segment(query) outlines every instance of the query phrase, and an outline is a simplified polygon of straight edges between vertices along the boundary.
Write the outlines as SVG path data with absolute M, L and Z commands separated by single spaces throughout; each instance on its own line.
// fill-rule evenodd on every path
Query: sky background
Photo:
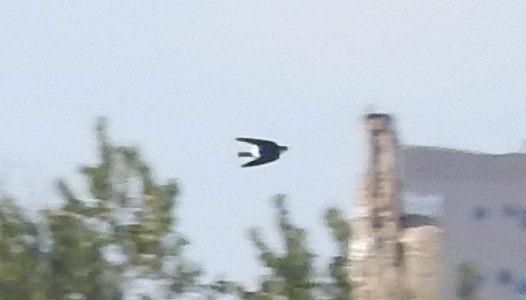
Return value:
M 314 250 L 325 257 L 334 250 L 321 218 L 324 209 L 334 204 L 351 212 L 358 177 L 364 169 L 366 150 L 360 119 L 368 103 L 395 115 L 402 143 L 443 146 L 497 153 L 516 151 L 526 134 L 526 1 L 421 0 L 313 1 L 306 0 L 170 1 L 34 1 L 0 0 L 0 126 L 3 135 L 0 150 L 0 182 L 2 189 L 17 194 L 20 203 L 34 209 L 57 203 L 52 181 L 62 176 L 82 187 L 77 172 L 79 165 L 94 162 L 96 155 L 93 127 L 96 116 L 108 116 L 114 141 L 139 145 L 160 179 L 179 178 L 183 192 L 179 212 L 182 230 L 193 241 L 188 254 L 213 274 L 223 273 L 233 279 L 252 281 L 259 272 L 255 251 L 247 239 L 246 230 L 254 225 L 263 227 L 269 239 L 276 241 L 270 199 L 276 193 L 286 193 L 296 222 L 308 229 Z M 241 135 L 273 139 L 290 147 L 290 151 L 279 161 L 261 168 L 241 169 L 236 152 L 245 147 L 233 139 Z

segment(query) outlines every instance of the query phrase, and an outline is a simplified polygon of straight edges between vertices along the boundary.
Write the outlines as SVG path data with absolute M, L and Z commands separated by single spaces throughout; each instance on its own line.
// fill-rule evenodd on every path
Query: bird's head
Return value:
M 279 146 L 279 149 L 280 153 L 284 152 L 288 150 L 288 147 L 284 146 Z

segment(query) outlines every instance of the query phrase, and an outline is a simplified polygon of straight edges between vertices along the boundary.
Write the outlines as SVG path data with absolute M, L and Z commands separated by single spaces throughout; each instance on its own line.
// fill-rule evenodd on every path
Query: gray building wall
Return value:
M 405 147 L 402 152 L 404 162 L 403 181 L 403 191 L 419 196 L 433 195 L 443 199 L 439 220 L 440 227 L 443 228 L 439 251 L 441 270 L 439 276 L 440 299 L 458 299 L 456 293 L 459 276 L 458 268 L 460 263 L 470 262 L 478 275 L 477 299 L 487 300 L 504 299 L 526 299 L 526 154 L 516 154 L 495 155 L 457 151 L 447 149 L 428 147 Z

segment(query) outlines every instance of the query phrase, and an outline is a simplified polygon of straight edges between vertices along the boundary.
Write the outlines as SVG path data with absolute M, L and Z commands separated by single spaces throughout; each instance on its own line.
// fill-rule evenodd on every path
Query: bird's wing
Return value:
M 277 158 L 271 158 L 264 156 L 249 162 L 242 165 L 243 168 L 247 167 L 251 167 L 260 165 L 271 162 L 277 160 Z
M 249 138 L 236 138 L 237 141 L 244 142 L 256 145 L 266 144 L 270 144 L 274 142 L 266 140 L 261 139 Z

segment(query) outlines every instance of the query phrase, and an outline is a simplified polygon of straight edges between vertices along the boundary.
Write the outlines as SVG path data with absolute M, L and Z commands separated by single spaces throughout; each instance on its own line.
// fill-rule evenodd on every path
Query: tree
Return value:
M 84 276 L 95 276 L 103 282 L 113 281 L 113 286 L 102 289 L 116 291 L 107 295 L 108 299 L 118 298 L 139 281 L 146 281 L 161 286 L 156 290 L 157 295 L 143 295 L 151 298 L 167 299 L 193 290 L 200 270 L 183 255 L 183 249 L 188 243 L 187 239 L 175 229 L 177 222 L 174 212 L 179 189 L 177 184 L 173 179 L 163 184 L 156 181 L 149 166 L 142 158 L 138 150 L 133 147 L 113 145 L 107 135 L 107 120 L 101 117 L 97 122 L 96 132 L 99 160 L 96 164 L 82 167 L 81 172 L 88 183 L 90 198 L 82 200 L 63 180 L 58 181 L 57 186 L 64 200 L 64 204 L 60 211 L 48 213 L 54 251 L 66 251 L 57 255 L 61 258 L 67 257 L 73 249 L 71 244 L 81 243 L 86 252 L 75 252 L 74 256 L 85 255 L 87 265 L 81 265 L 83 260 L 76 259 L 63 264 L 77 271 L 86 267 Z M 101 291 L 101 286 L 92 283 L 94 290 Z M 85 233 L 75 232 L 72 228 L 80 229 Z M 92 299 L 103 299 L 101 294 Z M 80 240 L 75 241 L 73 235 Z
M 281 253 L 272 249 L 263 239 L 261 231 L 255 228 L 250 229 L 250 239 L 258 251 L 261 263 L 270 270 L 269 274 L 261 276 L 259 287 L 256 291 L 247 291 L 241 288 L 239 292 L 242 299 L 251 300 L 269 300 L 279 296 L 292 300 L 326 299 L 343 300 L 350 300 L 350 286 L 348 282 L 347 261 L 348 244 L 350 239 L 350 227 L 344 219 L 342 213 L 336 208 L 328 209 L 325 215 L 325 221 L 337 243 L 338 249 L 338 255 L 334 257 L 328 269 L 330 280 L 326 280 L 315 271 L 314 264 L 315 255 L 311 251 L 308 245 L 306 231 L 293 223 L 286 205 L 286 197 L 278 194 L 273 200 L 276 215 L 277 225 L 283 244 L 284 251 Z
M 332 258 L 332 261 L 329 266 L 329 272 L 332 280 L 327 291 L 331 299 L 336 300 L 347 300 L 351 299 L 351 288 L 348 262 L 349 252 L 349 244 L 351 240 L 352 233 L 350 224 L 346 221 L 342 212 L 336 208 L 329 208 L 326 212 L 324 216 L 326 226 L 331 230 L 332 236 L 336 243 L 337 249 L 337 255 Z
M 47 271 L 44 264 L 42 264 L 42 257 L 39 247 L 40 243 L 38 229 L 36 224 L 32 222 L 14 202 L 12 198 L 2 197 L 0 200 L 0 300 L 23 299 L 47 300 L 45 284 L 41 279 L 47 275 Z
M 457 291 L 457 295 L 459 299 L 464 300 L 472 300 L 476 299 L 476 289 L 478 286 L 480 280 L 474 267 L 472 263 L 464 262 L 459 265 L 458 269 L 459 275 L 459 279 Z
M 187 239 L 176 230 L 177 220 L 174 213 L 180 191 L 177 183 L 173 180 L 159 184 L 136 148 L 112 144 L 107 133 L 107 122 L 103 117 L 97 121 L 96 132 L 99 160 L 96 164 L 81 167 L 81 172 L 87 183 L 89 192 L 83 197 L 69 186 L 65 180 L 59 180 L 56 185 L 64 202 L 57 208 L 41 211 L 42 222 L 33 221 L 24 215 L 21 208 L 8 199 L 4 199 L 0 209 L 0 299 L 26 299 L 43 300 L 84 299 L 113 300 L 126 299 L 128 295 L 137 294 L 144 299 L 171 299 L 189 292 L 200 292 L 206 285 L 197 284 L 201 270 L 184 256 L 184 248 L 188 243 Z M 133 287 L 145 282 L 154 287 L 153 292 L 133 291 Z

